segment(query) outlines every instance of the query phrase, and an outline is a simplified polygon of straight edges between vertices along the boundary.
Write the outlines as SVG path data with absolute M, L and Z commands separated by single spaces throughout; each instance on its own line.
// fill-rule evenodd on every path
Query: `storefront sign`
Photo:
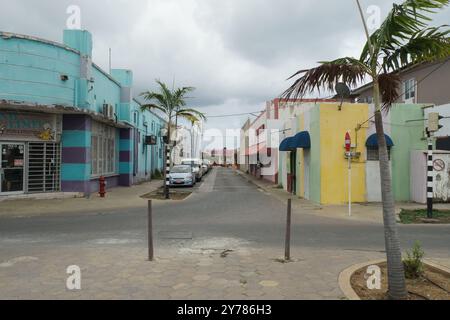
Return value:
M 56 115 L 41 113 L 42 114 L 34 113 L 21 113 L 0 111 L 0 140 L 19 140 L 42 141 L 55 141 L 58 132 L 57 127 Z

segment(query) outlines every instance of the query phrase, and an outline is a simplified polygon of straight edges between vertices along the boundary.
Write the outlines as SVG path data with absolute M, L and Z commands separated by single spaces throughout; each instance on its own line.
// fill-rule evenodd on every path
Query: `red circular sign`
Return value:
M 346 152 L 350 152 L 351 150 L 351 137 L 349 132 L 347 132 L 345 138 L 345 144 Z

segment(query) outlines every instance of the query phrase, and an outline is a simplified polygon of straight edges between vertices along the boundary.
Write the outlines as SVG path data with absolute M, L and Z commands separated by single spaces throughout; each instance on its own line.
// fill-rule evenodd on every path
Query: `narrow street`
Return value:
M 0 218 L 0 298 L 128 298 L 132 299 L 203 298 L 223 298 L 223 290 L 228 289 L 226 299 L 259 298 L 292 299 L 343 298 L 336 281 L 340 271 L 351 264 L 372 259 L 383 258 L 384 243 L 382 226 L 375 223 L 351 222 L 308 215 L 293 215 L 292 244 L 293 263 L 283 264 L 275 260 L 283 257 L 284 249 L 285 205 L 261 190 L 230 169 L 215 168 L 184 202 L 154 203 L 155 250 L 157 261 L 146 262 L 146 207 L 124 211 L 66 215 L 60 217 Z M 403 249 L 410 248 L 415 240 L 420 240 L 429 258 L 449 259 L 450 226 L 401 226 L 400 231 Z M 80 265 L 84 276 L 83 290 L 74 293 L 65 290 L 66 267 L 73 264 Z
M 231 170 L 217 168 L 207 176 L 201 184 L 195 187 L 193 195 L 181 202 L 163 203 L 159 202 L 154 203 L 154 222 L 157 245 L 162 247 L 174 243 L 165 238 L 172 233 L 192 234 L 192 240 L 211 238 L 226 238 L 249 243 L 257 247 L 283 248 L 286 211 L 285 205 L 248 182 Z M 115 244 L 138 246 L 146 246 L 146 224 L 147 214 L 146 207 L 124 211 L 69 214 L 14 219 L 4 218 L 0 220 L 0 246 L 4 249 L 12 245 L 17 249 L 37 245 L 86 245 L 104 242 Z M 326 249 L 384 251 L 383 229 L 379 224 L 363 222 L 351 222 L 310 215 L 298 216 L 293 217 L 293 245 L 297 247 L 314 247 Z M 399 226 L 403 248 L 409 248 L 415 240 L 422 242 L 426 251 L 431 250 L 436 254 L 448 254 L 447 245 L 450 241 L 450 227 L 446 225 L 429 226 L 423 225 L 417 226 Z M 183 241 L 182 245 L 187 246 L 193 241 Z

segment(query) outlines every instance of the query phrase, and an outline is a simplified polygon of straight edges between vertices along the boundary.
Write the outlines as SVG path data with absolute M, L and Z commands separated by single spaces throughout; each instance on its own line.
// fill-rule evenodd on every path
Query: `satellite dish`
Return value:
M 345 83 L 341 82 L 339 82 L 338 84 L 337 82 L 335 89 L 338 96 L 342 99 L 348 98 L 349 97 L 351 93 L 350 89 Z
M 339 108 L 339 112 L 340 110 L 341 112 L 344 99 L 350 97 L 351 93 L 350 89 L 345 83 L 341 82 L 337 83 L 335 88 L 337 95 L 341 98 L 341 102 Z

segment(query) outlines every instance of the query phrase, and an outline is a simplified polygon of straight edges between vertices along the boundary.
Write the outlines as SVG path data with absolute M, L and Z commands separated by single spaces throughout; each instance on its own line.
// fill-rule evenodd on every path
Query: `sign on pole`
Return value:
M 352 211 L 351 205 L 352 201 L 351 200 L 352 191 L 351 193 L 351 163 L 352 159 L 351 146 L 351 137 L 349 132 L 347 132 L 345 136 L 345 145 L 346 153 L 348 160 L 348 208 L 349 216 L 353 215 L 352 214 L 351 209 Z

